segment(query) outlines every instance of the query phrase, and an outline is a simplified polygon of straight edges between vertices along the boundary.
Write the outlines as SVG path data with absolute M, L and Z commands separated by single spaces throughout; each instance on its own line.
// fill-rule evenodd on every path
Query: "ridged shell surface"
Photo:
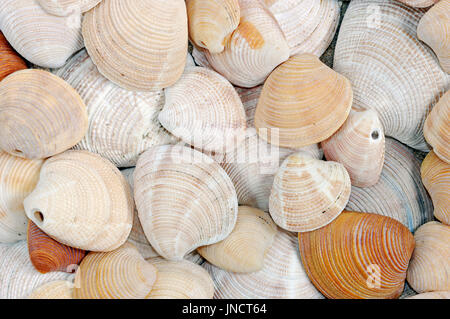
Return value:
M 409 299 L 450 299 L 450 291 L 437 291 L 433 292 L 430 292 L 419 294 L 416 295 L 408 298 Z
M 10 74 L 20 70 L 28 68 L 25 62 L 14 50 L 9 44 L 4 35 L 0 31 L 0 81 Z
M 90 10 L 103 0 L 37 0 L 38 2 L 44 10 L 53 15 L 62 16 L 66 16 L 77 13 L 83 13 Z
M 424 8 L 429 7 L 438 2 L 440 0 L 396 0 L 403 3 L 409 6 L 413 7 Z
M 62 280 L 57 281 L 53 281 L 45 284 L 35 289 L 28 297 L 28 299 L 72 299 L 73 283 L 68 281 Z

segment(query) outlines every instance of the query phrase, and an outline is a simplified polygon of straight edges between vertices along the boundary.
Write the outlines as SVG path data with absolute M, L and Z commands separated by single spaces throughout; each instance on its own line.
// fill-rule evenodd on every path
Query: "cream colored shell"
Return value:
M 409 6 L 421 8 L 431 7 L 430 6 L 436 3 L 441 0 L 395 0 L 401 2 Z
M 83 13 L 91 9 L 103 0 L 36 0 L 41 6 L 44 10 L 51 14 L 59 16 L 66 16 L 78 13 Z
M 28 297 L 28 299 L 73 299 L 73 288 L 74 284 L 72 282 L 63 280 L 58 280 L 60 281 L 55 281 L 47 283 L 35 289 Z
M 430 292 L 419 294 L 416 295 L 408 298 L 409 299 L 450 299 L 450 291 L 433 291 L 435 292 Z

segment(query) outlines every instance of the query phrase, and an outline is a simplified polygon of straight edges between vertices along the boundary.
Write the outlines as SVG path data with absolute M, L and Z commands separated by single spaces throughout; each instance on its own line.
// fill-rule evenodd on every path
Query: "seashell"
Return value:
M 424 130 L 424 135 L 426 140 L 433 148 L 434 153 L 442 160 L 450 164 L 450 152 L 449 148 L 450 142 L 450 91 L 448 91 L 433 108 L 425 121 Z
M 439 1 L 440 0 L 396 0 L 403 3 L 409 6 L 414 7 L 421 8 L 425 8 L 431 6 Z
M 298 152 L 289 156 L 283 163 L 275 176 L 269 202 L 269 211 L 276 224 L 287 230 L 297 232 L 308 232 L 322 227 L 330 223 L 342 212 L 349 199 L 351 188 L 350 178 L 344 166 L 339 163 L 318 160 L 302 152 Z
M 422 163 L 421 170 L 422 181 L 432 199 L 434 208 L 434 216 L 443 223 L 450 226 L 450 164 L 443 161 L 432 151 L 431 151 Z
M 195 46 L 193 46 L 192 51 L 192 56 L 196 64 L 196 65 L 208 68 L 214 70 L 214 69 L 210 64 L 205 54 L 206 50 L 204 50 Z
M 183 0 L 168 1 L 164 0 L 103 0 L 98 6 L 85 13 L 83 23 L 83 35 L 88 53 L 101 74 L 114 83 L 126 89 L 138 91 L 150 91 L 159 90 L 173 85 L 180 77 L 185 66 L 188 43 L 188 32 L 186 6 Z
M 75 281 L 77 284 L 72 292 L 75 299 L 142 299 L 149 294 L 157 278 L 157 269 L 143 258 L 132 244 L 127 243 L 115 250 L 110 252 L 90 252 L 83 260 L 76 274 Z
M 409 260 L 414 249 L 414 237 L 406 227 L 392 218 L 374 214 L 350 212 L 344 212 L 332 223 L 313 232 L 299 233 L 299 246 L 302 262 L 308 275 L 312 282 L 327 298 L 340 299 L 398 298 L 403 290 Z
M 263 0 L 261 1 L 272 14 L 283 32 L 290 49 L 290 56 L 300 53 L 310 53 L 319 57 L 323 54 L 330 44 L 335 34 L 338 25 L 340 13 L 340 6 L 339 1 L 333 0 Z
M 60 17 L 52 15 L 43 10 L 36 0 L 2 0 L 0 7 L 0 28 L 6 38 L 11 45 L 19 54 L 32 63 L 45 68 L 57 68 L 63 66 L 69 57 L 84 46 L 81 31 L 81 12 L 75 12 L 67 17 Z
M 25 61 L 14 51 L 2 33 L 0 31 L 0 81 L 12 73 L 27 68 Z
M 77 13 L 83 13 L 88 11 L 95 7 L 95 6 L 103 0 L 37 0 L 37 1 L 45 11 L 53 15 L 60 16 L 66 16 Z
M 251 127 L 254 128 L 255 126 L 254 122 L 257 105 L 262 91 L 263 85 L 252 88 L 243 88 L 235 87 L 236 91 L 240 97 L 246 114 L 247 122 L 247 127 Z
M 236 193 L 232 182 L 223 169 L 209 157 L 198 151 L 186 147 L 166 145 L 154 147 L 147 151 L 139 158 L 134 175 L 134 192 L 136 205 L 145 234 L 154 249 L 163 257 L 170 260 L 180 260 L 188 253 L 201 246 L 212 244 L 220 241 L 226 238 L 234 228 L 237 216 L 238 206 Z
M 263 268 L 265 256 L 272 244 L 277 231 L 277 227 L 268 214 L 260 210 L 246 206 L 240 206 L 235 227 L 230 235 L 222 241 L 211 245 L 200 247 L 197 250 L 208 262 L 222 269 L 233 272 L 246 273 L 259 271 Z
M 158 269 L 158 273 L 156 281 L 150 293 L 146 298 L 149 299 L 212 299 L 214 295 L 214 285 L 210 275 L 204 268 L 194 263 L 185 260 L 176 262 L 164 260 L 163 258 L 152 258 L 147 261 Z
M 21 241 L 14 244 L 0 244 L 0 299 L 22 299 L 26 298 L 37 288 L 49 282 L 60 280 L 69 280 L 72 275 L 64 272 L 53 272 L 45 274 L 39 273 L 30 262 L 27 245 L 27 241 Z
M 427 44 L 434 52 L 438 57 L 441 67 L 445 72 L 450 73 L 450 35 L 449 37 L 450 29 L 450 0 L 442 0 L 437 3 L 429 10 L 424 15 L 421 19 L 417 27 L 417 34 L 418 38 Z
M 434 105 L 450 86 L 450 76 L 443 72 L 430 50 L 417 39 L 416 28 L 425 10 L 410 8 L 396 1 L 388 0 L 357 0 L 350 3 L 341 26 L 334 56 L 334 70 L 348 78 L 352 85 L 354 96 L 353 109 L 372 109 L 377 112 L 385 130 L 385 135 L 392 137 L 413 148 L 424 151 L 428 150 L 423 135 L 423 127 L 426 117 Z
M 450 299 L 450 291 L 435 291 L 433 292 L 429 292 L 415 295 L 408 298 L 406 299 Z
M 65 151 L 73 146 L 82 139 L 87 129 L 87 119 L 86 106 L 77 92 L 67 83 L 58 77 L 46 71 L 34 69 L 29 69 L 15 72 L 0 82 L 0 137 L 0 148 L 13 155 L 33 159 L 46 158 Z
M 421 225 L 433 219 L 433 206 L 430 198 L 421 181 L 420 170 L 421 161 L 417 159 L 411 149 L 391 138 L 386 138 L 385 153 L 385 163 L 379 180 L 374 186 L 362 188 L 353 186 L 346 210 L 373 213 L 390 217 L 400 222 L 407 227 L 412 232 Z
M 28 299 L 72 299 L 73 287 L 73 283 L 63 280 L 59 280 L 57 281 L 49 282 L 35 289 L 29 297 L 28 295 Z
M 27 240 L 30 259 L 35 268 L 41 273 L 46 273 L 54 271 L 62 271 L 71 273 L 75 271 L 75 266 L 79 264 L 84 257 L 86 253 L 85 251 L 70 247 L 59 243 L 40 230 L 32 221 L 29 220 Z
M 267 77 L 275 67 L 289 58 L 289 47 L 278 25 L 271 15 L 259 1 L 249 0 L 239 0 L 239 4 L 241 9 L 241 19 L 238 27 L 232 34 L 225 45 L 225 49 L 220 53 L 211 53 L 205 50 L 204 53 L 209 63 L 215 70 L 226 78 L 235 85 L 243 87 L 254 87 L 264 82 Z
M 166 96 L 166 102 L 158 117 L 160 122 L 167 130 L 187 143 L 206 151 L 212 151 L 223 153 L 242 141 L 245 135 L 246 123 L 244 110 L 239 97 L 230 83 L 220 75 L 210 69 L 199 67 L 193 67 L 186 70 L 176 84 L 165 90 Z
M 419 293 L 435 291 L 450 291 L 450 278 L 448 274 L 450 273 L 450 226 L 434 221 L 425 224 L 418 228 L 414 234 L 416 246 L 409 265 L 407 275 L 407 281 L 412 288 Z
M 27 219 L 23 205 L 23 201 L 34 188 L 38 182 L 39 178 L 39 174 L 43 161 L 41 160 L 31 160 L 18 158 L 0 150 L 0 243 L 12 243 L 26 238 L 28 218 Z
M 352 110 L 343 126 L 332 136 L 321 143 L 326 159 L 330 161 L 335 161 L 343 164 L 348 172 L 353 186 L 364 187 L 372 186 L 378 182 L 384 163 L 384 158 L 385 140 L 383 127 L 378 117 L 377 113 L 373 110 Z
M 352 89 L 348 80 L 325 65 L 316 56 L 309 54 L 295 55 L 273 71 L 265 83 L 257 107 L 255 117 L 255 125 L 260 136 L 272 144 L 284 147 L 298 148 L 320 142 L 330 137 L 345 121 L 350 111 L 352 103 Z M 261 134 L 267 130 L 267 136 Z
M 24 205 L 27 216 L 43 231 L 58 242 L 76 248 L 93 251 L 107 251 L 114 250 L 125 242 L 131 230 L 134 205 L 131 192 L 125 179 L 114 165 L 98 155 L 84 151 L 68 151 L 47 160 L 42 167 L 39 181 L 35 189 L 24 201 Z
M 251 273 L 238 273 L 228 272 L 212 265 L 207 262 L 203 265 L 211 275 L 213 279 L 215 287 L 214 299 L 319 299 L 324 298 L 312 284 L 305 272 L 299 257 L 298 244 L 295 234 L 278 229 L 272 246 L 267 252 L 263 269 L 259 271 Z
M 197 46 L 208 49 L 212 53 L 219 53 L 223 51 L 226 43 L 234 30 L 238 27 L 240 19 L 240 13 L 239 0 L 187 0 L 186 3 L 189 25 L 189 34 L 191 39 Z
M 61 77 L 74 87 L 86 103 L 89 123 L 86 136 L 75 146 L 75 149 L 87 150 L 96 153 L 109 160 L 118 167 L 130 167 L 135 165 L 139 155 L 152 146 L 173 143 L 177 140 L 162 127 L 158 120 L 158 116 L 164 105 L 164 91 L 146 92 L 134 92 L 123 89 L 105 78 L 100 74 L 85 50 L 77 54 L 62 68 L 56 71 L 56 75 Z

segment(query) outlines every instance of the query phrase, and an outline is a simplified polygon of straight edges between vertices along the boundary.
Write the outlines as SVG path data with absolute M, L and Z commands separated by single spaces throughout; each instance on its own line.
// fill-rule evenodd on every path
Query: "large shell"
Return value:
M 166 96 L 165 106 L 159 115 L 159 121 L 167 130 L 187 143 L 199 149 L 224 153 L 230 150 L 244 139 L 246 126 L 245 113 L 240 98 L 231 84 L 218 73 L 203 67 L 191 67 L 185 71 L 178 82 L 165 90 Z
M 23 205 L 23 201 L 33 190 L 38 182 L 40 170 L 43 162 L 42 160 L 28 160 L 13 156 L 0 150 L 0 243 L 9 243 L 21 240 L 26 239 L 27 225 L 28 222 Z
M 440 0 L 396 0 L 398 1 L 408 5 L 409 6 L 420 8 L 425 8 L 430 6 L 438 2 Z
M 425 224 L 418 228 L 414 235 L 416 246 L 408 268 L 407 279 L 410 286 L 419 293 L 435 291 L 450 291 L 450 226 L 442 224 L 436 221 L 432 221 Z
M 181 146 L 169 146 L 152 147 L 139 158 L 134 175 L 134 191 L 136 204 L 144 231 L 152 246 L 162 257 L 172 260 L 180 260 L 188 253 L 200 246 L 212 244 L 222 240 L 230 234 L 235 225 L 238 210 L 236 193 L 232 182 L 223 169 L 209 157 L 193 149 Z
M 186 0 L 189 25 L 189 34 L 192 41 L 198 46 L 206 49 L 212 53 L 219 53 L 223 51 L 226 42 L 232 33 L 238 26 L 240 19 L 240 9 L 238 0 Z
M 115 250 L 110 252 L 90 252 L 83 260 L 76 274 L 73 295 L 75 299 L 143 299 L 149 294 L 157 278 L 157 269 L 143 258 L 132 244 L 127 243 Z
M 449 149 L 450 141 L 450 91 L 448 91 L 433 108 L 425 121 L 424 130 L 424 136 L 428 143 L 433 147 L 433 152 L 444 161 L 450 164 L 450 147 Z
M 105 78 L 100 74 L 84 49 L 76 55 L 62 68 L 56 71 L 56 74 L 65 80 L 76 89 L 86 104 L 89 123 L 87 134 L 74 148 L 88 150 L 108 159 L 119 167 L 130 167 L 135 165 L 139 155 L 152 146 L 173 143 L 176 139 L 162 127 L 158 120 L 158 116 L 164 105 L 164 91 L 146 92 L 134 92 L 123 89 Z
M 22 56 L 29 61 L 42 67 L 54 68 L 61 67 L 71 55 L 83 47 L 83 39 L 81 33 L 81 12 L 75 12 L 67 17 L 60 17 L 52 15 L 43 10 L 36 0 L 2 0 L 0 6 L 0 29 L 13 48 Z
M 255 125 L 260 136 L 271 143 L 279 146 L 297 148 L 320 142 L 330 137 L 345 121 L 351 109 L 353 96 L 350 82 L 343 76 L 335 72 L 319 60 L 316 56 L 309 54 L 302 54 L 294 56 L 273 71 L 265 83 L 257 107 L 255 117 Z
M 54 240 L 42 231 L 31 221 L 29 221 L 27 239 L 30 259 L 35 268 L 42 273 L 46 273 L 54 271 L 62 271 L 71 273 L 75 271 L 77 266 L 86 254 L 85 250 L 81 250 L 64 245 Z
M 35 289 L 32 294 L 27 297 L 30 299 L 72 299 L 73 289 L 73 283 L 69 281 L 61 280 L 53 281 L 45 284 Z
M 28 217 L 47 234 L 59 242 L 72 247 L 94 251 L 109 251 L 117 248 L 125 242 L 131 230 L 134 205 L 129 186 L 120 172 L 113 164 L 97 155 L 86 151 L 68 151 L 46 160 L 41 170 L 40 179 L 35 189 L 24 201 L 25 210 Z
M 443 72 L 430 50 L 418 40 L 416 33 L 416 27 L 425 10 L 411 8 L 392 0 L 353 0 L 347 10 L 339 34 L 334 57 L 334 70 L 346 76 L 351 82 L 354 94 L 354 108 L 373 109 L 377 112 L 384 127 L 386 136 L 391 136 L 415 149 L 428 150 L 423 135 L 423 127 L 425 119 L 433 106 L 448 88 L 450 81 L 450 76 Z
M 279 229 L 274 239 L 274 243 L 267 252 L 263 269 L 257 272 L 240 274 L 226 271 L 207 263 L 203 265 L 211 275 L 214 281 L 215 287 L 215 299 L 319 299 L 323 297 L 312 284 L 304 270 L 300 259 L 296 234 Z
M 85 14 L 83 22 L 83 35 L 88 52 L 100 73 L 113 82 L 126 89 L 144 91 L 159 90 L 170 86 L 176 82 L 182 74 L 185 64 L 188 42 L 188 32 L 186 6 L 184 0 L 103 0 L 99 5 Z
M 409 260 L 414 249 L 414 237 L 406 227 L 393 219 L 381 215 L 350 212 L 344 212 L 332 223 L 313 232 L 299 233 L 299 241 L 300 253 L 304 267 L 314 285 L 328 298 L 349 299 L 360 298 L 364 299 L 377 298 L 396 298 L 400 296 L 403 290 Z
M 66 16 L 77 13 L 82 13 L 88 11 L 97 5 L 97 4 L 103 0 L 36 0 L 41 6 L 46 11 L 51 14 L 59 16 Z
M 259 1 L 251 0 L 239 0 L 241 11 L 241 20 L 239 25 L 226 43 L 224 51 L 214 54 L 205 50 L 204 52 L 209 63 L 214 69 L 235 85 L 246 87 L 253 87 L 263 83 L 272 70 L 278 65 L 289 58 L 289 47 L 279 27 L 269 12 L 263 6 Z
M 20 70 L 28 68 L 25 62 L 12 48 L 2 33 L 0 31 L 0 81 L 10 74 Z
M 351 189 L 351 185 L 349 176 L 345 168 L 342 164 L 334 162 L 329 162 L 318 160 L 303 152 L 299 152 L 289 156 L 282 164 L 275 177 L 270 197 L 269 208 L 270 213 L 275 222 L 281 227 L 287 230 L 297 232 L 305 232 L 315 230 L 328 224 L 336 218 L 343 210 L 349 198 Z
M 69 149 L 81 140 L 86 132 L 88 124 L 86 106 L 77 92 L 67 83 L 60 78 L 46 71 L 34 69 L 29 69 L 15 72 L 0 82 L 0 137 L 0 148 L 13 155 L 32 159 L 49 157 Z
M 205 269 L 198 265 L 189 261 L 168 261 L 161 258 L 148 259 L 148 262 L 155 266 L 158 271 L 157 279 L 149 295 L 146 296 L 147 299 L 212 299 L 214 295 L 214 285 L 210 275 Z
M 421 161 L 417 159 L 411 149 L 391 138 L 386 138 L 385 159 L 385 163 L 378 183 L 373 186 L 364 188 L 352 187 L 350 198 L 346 210 L 374 213 L 390 217 L 395 219 L 409 228 L 412 232 L 418 227 L 428 221 L 433 219 L 433 206 L 430 198 L 421 182 L 420 169 Z
M 351 180 L 352 186 L 365 187 L 372 186 L 378 182 L 384 163 L 385 139 L 383 127 L 378 117 L 377 113 L 373 110 L 358 111 L 352 110 L 343 126 L 331 137 L 321 143 L 326 159 L 330 161 L 335 161 L 343 164 L 349 173 Z
M 266 254 L 272 244 L 277 231 L 277 227 L 268 214 L 260 210 L 246 206 L 240 206 L 238 213 L 236 224 L 231 234 L 221 242 L 206 246 L 200 247 L 197 250 L 208 262 L 222 269 L 233 272 L 245 273 L 259 271 L 263 268 Z
M 433 292 L 429 292 L 415 295 L 408 298 L 406 299 L 450 299 L 450 291 L 435 291 Z

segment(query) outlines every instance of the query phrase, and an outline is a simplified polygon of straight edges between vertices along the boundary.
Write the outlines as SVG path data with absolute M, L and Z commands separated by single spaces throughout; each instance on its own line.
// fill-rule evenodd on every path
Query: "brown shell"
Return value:
M 0 81 L 13 72 L 27 68 L 25 61 L 17 54 L 9 44 L 4 35 L 0 31 Z

